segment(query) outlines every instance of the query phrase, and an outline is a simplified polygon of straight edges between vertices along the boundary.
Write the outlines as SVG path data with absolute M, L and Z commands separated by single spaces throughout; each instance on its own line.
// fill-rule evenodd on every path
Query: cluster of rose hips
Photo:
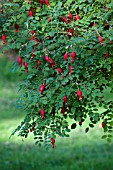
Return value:
M 21 68 L 22 66 L 22 59 L 19 55 L 18 57 L 18 63 Z M 24 64 L 25 72 L 28 72 L 28 64 L 25 60 Z
M 62 21 L 66 23 L 67 24 L 68 24 L 73 21 L 73 17 L 74 18 L 72 14 L 70 13 L 69 12 L 68 17 L 70 20 L 70 21 L 69 23 L 67 19 L 64 15 L 62 18 Z M 76 21 L 80 20 L 80 16 L 77 14 L 76 13 L 75 19 Z
M 39 0 L 39 3 L 42 8 L 43 3 L 45 3 L 49 8 L 50 6 L 49 0 Z M 36 9 L 30 9 L 29 12 L 29 16 L 32 17 L 33 17 L 34 11 L 36 11 Z M 30 1 L 30 0 L 28 0 L 28 4 L 32 3 Z
M 67 24 L 69 24 L 75 20 L 77 21 L 80 20 L 80 17 L 77 13 L 74 19 L 73 15 L 70 13 L 68 14 L 69 22 L 68 20 L 64 15 L 61 20 Z M 66 107 L 68 100 L 67 96 L 65 95 L 63 99 L 63 103 L 64 105 L 61 110 L 63 116 L 65 116 L 66 108 Z M 45 61 L 47 61 L 49 63 L 51 67 L 55 67 L 56 66 L 54 60 L 47 55 L 45 55 Z M 36 43 L 37 46 L 39 43 L 39 41 L 35 34 L 35 31 L 33 30 L 31 30 L 31 34 L 32 36 L 30 40 L 34 40 Z M 42 6 L 45 3 L 49 8 L 50 6 L 49 0 L 39 0 L 39 3 L 42 8 Z M 75 60 L 76 54 L 73 50 L 70 55 L 71 57 L 71 62 L 73 63 Z M 45 89 L 46 85 L 45 81 L 40 87 L 39 91 L 40 91 L 41 95 Z M 81 101 L 82 99 L 82 91 L 79 89 L 78 88 L 77 95 L 79 100 Z M 30 9 L 28 14 L 29 14 L 30 17 L 33 17 L 34 11 L 36 11 L 36 9 L 34 8 L 32 9 Z M 6 44 L 6 33 L 2 34 L 2 43 L 5 44 Z M 21 68 L 23 63 L 23 62 L 21 57 L 19 55 L 18 58 L 18 63 Z M 43 120 L 45 117 L 45 111 L 43 108 L 41 111 L 40 109 L 40 113 L 42 117 Z M 74 34 L 74 30 L 75 29 L 71 28 L 66 32 L 69 32 L 72 36 L 76 35 Z M 28 64 L 25 60 L 24 64 L 25 72 L 28 72 Z M 19 26 L 16 22 L 14 26 L 16 32 L 17 34 L 19 30 Z M 103 37 L 99 35 L 98 38 L 100 44 L 103 45 Z M 52 147 L 54 148 L 55 146 L 55 139 L 53 138 L 51 138 Z M 70 76 L 71 75 L 73 71 L 74 68 L 71 64 L 69 72 Z M 38 70 L 40 70 L 41 61 L 39 59 L 37 62 Z M 68 53 L 65 53 L 64 56 L 64 61 L 67 61 L 68 59 Z M 63 70 L 60 68 L 56 68 L 59 73 L 59 74 L 63 74 Z M 34 53 L 34 48 L 32 51 L 31 58 L 34 58 L 35 54 Z M 109 53 L 107 50 L 106 55 L 106 59 L 109 58 Z M 102 125 L 103 129 L 105 127 L 105 123 L 103 122 L 102 121 Z M 35 124 L 31 130 L 30 128 L 31 133 L 34 129 L 35 127 Z M 28 0 L 28 4 L 32 3 L 30 2 L 32 1 Z M 48 19 L 48 22 L 52 21 L 50 20 L 52 19 Z M 108 37 L 108 41 L 110 42 L 110 40 Z M 79 122 L 81 126 L 81 124 L 83 122 Z M 96 24 L 93 25 L 96 26 Z

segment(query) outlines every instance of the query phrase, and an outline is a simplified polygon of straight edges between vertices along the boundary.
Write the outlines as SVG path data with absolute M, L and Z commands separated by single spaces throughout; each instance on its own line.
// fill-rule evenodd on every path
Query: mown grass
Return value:
M 13 131 L 19 124 L 23 118 L 25 114 L 22 110 L 16 108 L 15 102 L 19 94 L 18 91 L 18 86 L 20 79 L 18 76 L 18 73 L 10 73 L 10 69 L 13 63 L 7 59 L 1 56 L 0 61 L 0 170 L 113 170 L 113 143 L 109 144 L 104 140 L 101 137 L 104 131 L 98 123 L 95 128 L 90 130 L 86 135 L 83 128 L 87 126 L 87 121 L 82 127 L 78 127 L 77 130 L 72 130 L 70 138 L 64 138 L 58 137 L 56 140 L 56 149 L 51 148 L 48 152 L 43 146 L 39 148 L 36 144 L 34 146 L 33 135 L 31 132 L 29 137 L 23 141 L 16 135 L 9 139 L 9 137 Z

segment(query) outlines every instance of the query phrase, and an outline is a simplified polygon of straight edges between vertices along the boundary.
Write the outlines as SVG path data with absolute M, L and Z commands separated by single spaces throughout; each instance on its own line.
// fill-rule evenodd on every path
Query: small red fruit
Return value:
M 49 61 L 49 56 L 45 55 L 47 56 L 44 57 L 46 61 Z
M 61 111 L 63 116 L 65 116 L 65 114 L 66 108 L 64 107 L 63 106 Z
M 34 55 L 34 50 L 32 50 L 31 58 L 34 58 L 35 54 Z
M 42 119 L 46 118 L 45 117 L 45 112 L 43 108 L 40 112 L 41 116 L 42 114 Z
M 48 18 L 48 23 L 51 22 L 51 18 Z
M 72 74 L 73 68 L 75 67 L 71 66 L 70 65 L 70 70 L 69 74 Z
M 57 68 L 58 71 L 61 75 L 63 72 L 61 68 Z
M 25 72 L 28 72 L 28 67 L 26 67 L 25 70 Z
M 22 66 L 22 59 L 19 55 L 18 57 L 18 63 L 21 68 Z
M 43 0 L 39 0 L 40 6 L 44 5 L 43 4 Z
M 110 9 L 110 8 L 106 6 L 106 10 L 109 11 Z
M 26 62 L 24 62 L 25 72 L 28 72 L 28 63 Z
M 39 92 L 40 90 L 40 94 L 41 92 L 42 94 L 45 89 L 46 84 L 44 82 L 40 87 Z
M 66 77 L 62 76 L 62 80 L 63 79 Z
M 2 43 L 5 44 L 6 44 L 6 34 L 2 34 Z
M 68 17 L 70 20 L 71 23 L 73 20 L 73 16 L 70 12 L 68 15 Z
M 34 123 L 33 122 L 32 129 L 31 127 L 30 132 L 33 132 L 35 128 L 36 124 Z
M 80 17 L 77 13 L 75 19 L 78 20 L 80 20 Z
M 39 59 L 37 62 L 38 70 L 40 70 L 41 61 Z
M 79 100 L 82 100 L 82 91 L 80 90 L 78 90 L 77 93 Z
M 53 138 L 51 138 L 52 147 L 54 147 L 52 148 L 56 147 L 55 143 L 55 139 Z
M 66 52 L 64 55 L 64 60 L 65 62 L 68 58 L 68 54 Z
M 19 28 L 18 24 L 15 24 L 14 26 L 16 31 L 17 33 Z
M 101 45 L 103 44 L 103 38 L 104 37 L 100 36 L 98 38 Z
M 27 68 L 28 68 L 28 63 L 26 62 L 24 62 L 24 67 Z
M 71 56 L 72 60 L 70 61 L 74 62 L 76 55 L 77 54 L 73 51 L 72 50 Z
M 102 128 L 104 128 L 105 124 L 103 121 L 101 125 L 102 125 Z
M 69 31 L 72 35 L 73 37 L 74 35 L 74 29 L 70 28 Z
M 80 127 L 82 124 L 82 122 L 79 122 Z
M 34 131 L 34 127 L 33 126 L 30 130 L 30 132 L 33 132 Z
M 48 62 L 51 64 L 54 64 L 54 60 L 50 58 L 49 58 Z
M 35 38 L 36 46 L 38 46 L 39 42 L 38 38 Z
M 64 104 L 67 104 L 67 96 L 64 96 Z
M 30 39 L 30 40 L 34 40 L 35 38 L 33 35 Z
M 35 33 L 35 31 L 33 30 L 31 30 L 31 34 L 34 35 Z
M 47 62 L 49 62 L 52 67 L 55 66 L 54 60 L 50 58 L 50 57 L 46 55 L 45 57 L 44 57 Z
M 45 4 L 49 7 L 50 7 L 49 0 L 44 0 Z
M 32 17 L 33 17 L 33 12 L 30 8 L 29 12 L 29 16 Z
M 106 59 L 110 58 L 109 57 L 109 52 L 107 50 L 106 55 Z
M 67 18 L 66 17 L 62 17 L 62 21 L 66 23 L 67 25 L 68 23 Z

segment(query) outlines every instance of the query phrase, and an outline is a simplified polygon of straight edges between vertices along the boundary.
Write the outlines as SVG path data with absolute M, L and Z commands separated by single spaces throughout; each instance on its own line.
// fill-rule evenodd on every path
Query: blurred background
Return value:
M 25 115 L 24 111 L 20 109 L 16 108 L 16 101 L 19 95 L 18 88 L 20 82 L 22 78 L 19 75 L 19 69 L 15 72 L 11 71 L 17 56 L 16 52 L 10 50 L 4 54 L 0 53 L 0 170 L 113 170 L 113 142 L 109 143 L 105 140 L 100 137 L 103 135 L 103 130 L 101 126 L 101 122 L 92 129 L 86 134 L 84 130 L 87 126 L 87 121 L 82 127 L 78 125 L 76 130 L 72 130 L 70 138 L 64 138 L 58 137 L 56 140 L 56 149 L 51 148 L 48 152 L 44 147 L 45 146 L 40 147 L 36 145 L 33 139 L 33 135 L 31 132 L 27 139 L 22 140 L 17 134 L 13 136 L 9 139 L 10 135 L 21 122 Z

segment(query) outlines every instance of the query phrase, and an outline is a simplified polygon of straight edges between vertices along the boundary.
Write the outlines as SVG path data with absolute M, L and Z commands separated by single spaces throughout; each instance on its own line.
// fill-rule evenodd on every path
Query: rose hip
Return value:
M 82 100 L 82 91 L 80 90 L 78 90 L 77 93 L 79 100 Z

